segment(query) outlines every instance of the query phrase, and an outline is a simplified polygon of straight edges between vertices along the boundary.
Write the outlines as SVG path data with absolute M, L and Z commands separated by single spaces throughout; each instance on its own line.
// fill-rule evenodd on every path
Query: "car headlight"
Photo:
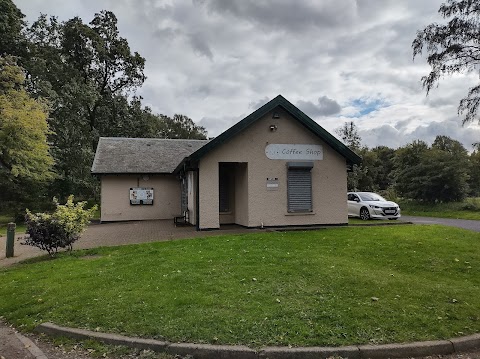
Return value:
M 369 205 L 371 208 L 376 209 L 381 209 L 381 207 L 374 205 Z

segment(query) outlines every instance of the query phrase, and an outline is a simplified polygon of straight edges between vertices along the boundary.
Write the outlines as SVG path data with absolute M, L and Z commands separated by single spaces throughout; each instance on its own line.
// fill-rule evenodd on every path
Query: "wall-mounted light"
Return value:
M 272 116 L 273 119 L 279 119 L 280 117 L 281 116 L 277 113 L 273 113 Z
M 269 130 L 273 132 L 276 131 L 278 129 L 277 125 L 273 124 L 271 125 L 270 125 L 269 129 L 271 129 Z

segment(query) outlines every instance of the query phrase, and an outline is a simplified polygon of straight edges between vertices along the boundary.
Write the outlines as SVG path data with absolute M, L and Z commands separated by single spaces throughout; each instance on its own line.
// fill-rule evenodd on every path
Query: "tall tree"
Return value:
M 375 154 L 374 158 L 375 158 L 371 172 L 373 177 L 373 181 L 379 190 L 383 191 L 389 188 L 394 185 L 394 176 L 393 172 L 394 168 L 394 162 L 395 150 L 391 148 L 384 146 L 379 146 L 370 150 Z
M 402 148 L 398 149 L 395 156 L 396 172 L 396 188 L 401 195 L 407 198 L 432 202 L 438 201 L 445 202 L 462 200 L 466 196 L 468 188 L 467 184 L 468 176 L 468 154 L 464 147 L 457 141 L 445 136 L 438 136 L 430 148 L 424 141 L 416 141 Z
M 469 158 L 469 178 L 468 182 L 469 188 L 469 196 L 476 197 L 480 197 L 480 152 L 478 146 L 470 155 Z
M 432 23 L 419 32 L 412 44 L 414 58 L 422 53 L 425 47 L 428 54 L 427 61 L 431 68 L 431 72 L 422 78 L 423 85 L 427 93 L 438 84 L 439 80 L 444 76 L 456 73 L 466 73 L 474 71 L 478 71 L 480 63 L 480 2 L 476 0 L 449 0 L 441 5 L 438 12 L 445 19 L 449 19 L 447 24 Z M 458 111 L 460 115 L 464 114 L 463 124 L 473 121 L 477 118 L 478 109 L 480 104 L 480 84 L 469 89 L 467 96 L 460 101 Z
M 0 190 L 1 196 L 0 209 L 12 211 L 18 213 L 23 213 L 26 202 L 36 202 L 44 193 L 45 186 L 54 176 L 52 170 L 53 160 L 49 152 L 49 147 L 47 143 L 47 135 L 49 131 L 47 123 L 48 112 L 45 102 L 31 98 L 23 87 L 24 77 L 22 69 L 16 65 L 12 57 L 0 58 Z
M 166 138 L 189 139 L 207 139 L 207 132 L 204 127 L 196 125 L 193 120 L 184 115 L 176 114 L 171 118 L 164 115 L 159 115 L 158 131 L 156 137 Z
M 336 129 L 335 131 L 340 137 L 343 142 L 351 149 L 355 151 L 359 149 L 361 145 L 361 138 L 358 132 L 358 128 L 353 121 L 345 122 L 342 127 Z
M 49 153 L 49 148 L 47 142 L 48 127 L 47 122 L 48 113 L 46 104 L 31 98 L 23 87 L 24 76 L 21 68 L 16 65 L 11 57 L 0 58 L 0 161 L 8 170 L 13 177 L 22 177 L 41 181 L 52 178 L 51 168 L 53 160 Z
M 29 57 L 25 59 L 29 77 L 30 90 L 35 94 L 49 99 L 52 107 L 50 125 L 53 131 L 50 137 L 52 144 L 52 152 L 56 160 L 55 170 L 58 174 L 55 192 L 65 196 L 71 193 L 89 196 L 96 187 L 96 183 L 90 175 L 90 169 L 99 136 L 131 136 L 131 107 L 127 96 L 134 92 L 146 80 L 143 72 L 145 60 L 137 52 L 132 53 L 126 39 L 120 37 L 115 16 L 112 12 L 102 11 L 88 24 L 84 24 L 79 17 L 60 23 L 55 17 L 47 18 L 44 14 L 28 29 L 27 36 L 29 43 Z M 141 116 L 136 120 L 143 120 L 146 116 Z M 131 106 L 136 106 L 134 98 Z
M 11 0 L 0 0 L 0 56 L 10 55 L 19 56 L 24 55 L 25 41 L 22 31 L 25 26 L 25 23 L 23 19 L 25 16 L 15 5 Z
M 343 126 L 334 130 L 340 137 L 343 142 L 352 150 L 356 152 L 359 152 L 361 145 L 361 138 L 358 132 L 358 128 L 353 121 L 345 122 Z M 361 180 L 366 174 L 367 168 L 363 163 L 360 165 L 353 165 L 349 172 L 347 174 L 347 189 L 351 191 L 364 190 L 364 188 L 360 187 L 362 185 Z

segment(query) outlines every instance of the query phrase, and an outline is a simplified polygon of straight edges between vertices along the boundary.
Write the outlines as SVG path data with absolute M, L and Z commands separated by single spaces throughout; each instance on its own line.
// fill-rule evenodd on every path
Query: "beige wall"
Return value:
M 128 175 L 110 176 L 101 176 L 101 221 L 145 220 L 152 219 L 171 219 L 175 215 L 180 215 L 180 182 L 174 175 L 150 175 L 146 181 L 143 176 Z M 129 196 L 129 190 L 133 187 L 149 187 L 154 188 L 154 205 L 130 205 Z
M 280 119 L 272 119 L 271 112 L 226 143 L 218 147 L 201 159 L 199 166 L 200 188 L 200 229 L 219 228 L 218 193 L 218 162 L 246 162 L 246 170 L 236 178 L 236 206 L 242 206 L 246 211 L 236 210 L 235 222 L 249 227 L 295 225 L 348 223 L 346 195 L 347 188 L 346 177 L 346 161 L 343 157 L 281 109 L 277 108 L 275 112 L 280 114 Z M 323 160 L 314 161 L 312 172 L 312 195 L 313 213 L 289 214 L 287 210 L 287 160 L 270 160 L 265 156 L 265 145 L 274 144 L 318 144 L 323 146 Z M 277 191 L 266 191 L 266 181 L 267 177 L 278 177 L 280 186 Z M 277 125 L 277 131 L 270 131 L 270 125 Z M 238 203 L 238 198 L 244 198 L 241 194 L 249 200 Z

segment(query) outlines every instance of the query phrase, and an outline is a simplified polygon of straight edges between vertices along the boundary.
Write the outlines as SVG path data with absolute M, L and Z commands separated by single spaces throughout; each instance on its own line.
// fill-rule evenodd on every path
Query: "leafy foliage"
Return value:
M 197 126 L 187 116 L 177 115 L 172 119 L 166 116 L 153 114 L 150 108 L 142 106 L 141 98 L 135 95 L 136 90 L 143 84 L 145 77 L 144 73 L 145 59 L 131 50 L 126 39 L 120 36 L 115 15 L 108 11 L 100 11 L 88 25 L 78 17 L 60 23 L 57 18 L 43 15 L 26 30 L 26 36 L 28 40 L 29 55 L 24 58 L 28 74 L 28 84 L 31 91 L 37 96 L 48 98 L 51 104 L 51 114 L 50 125 L 52 129 L 49 139 L 52 144 L 52 153 L 56 161 L 54 170 L 57 174 L 57 178 L 50 191 L 62 197 L 69 193 L 75 193 L 85 198 L 93 197 L 98 191 L 98 181 L 89 174 L 99 136 L 114 137 L 206 138 L 205 128 Z
M 47 107 L 45 103 L 31 98 L 22 86 L 24 77 L 21 68 L 15 65 L 11 57 L 0 58 L 0 161 L 9 171 L 12 176 L 32 179 L 40 181 L 51 179 L 53 175 L 51 168 L 53 160 L 49 153 L 49 148 L 47 142 L 48 127 L 47 122 Z
M 86 202 L 78 202 L 76 205 L 73 201 L 74 197 L 70 195 L 65 205 L 61 205 L 54 197 L 54 202 L 56 209 L 52 214 L 44 213 L 33 213 L 28 210 L 25 218 L 26 232 L 29 236 L 26 237 L 25 244 L 37 247 L 48 252 L 52 257 L 57 253 L 59 248 L 66 248 L 71 251 L 73 243 L 79 239 L 81 234 L 89 223 L 98 207 L 94 206 L 88 210 L 84 209 Z
M 450 18 L 447 24 L 440 24 L 434 23 L 417 32 L 417 36 L 412 44 L 414 58 L 422 53 L 425 47 L 428 54 L 427 61 L 431 68 L 429 75 L 422 77 L 423 86 L 428 93 L 439 81 L 445 75 L 458 73 L 477 71 L 480 64 L 480 47 L 479 43 L 480 33 L 480 2 L 469 0 L 449 0 L 441 5 L 438 12 L 445 19 Z M 476 119 L 480 102 L 480 84 L 469 89 L 467 96 L 461 100 L 458 109 L 459 114 L 465 114 L 464 123 L 470 122 Z
M 167 116 L 161 115 L 158 125 L 159 128 L 157 133 L 157 137 L 165 138 L 190 139 L 207 139 L 207 132 L 204 127 L 196 125 L 193 120 L 183 115 L 175 114 L 172 119 Z
M 358 132 L 358 128 L 353 121 L 349 122 L 345 122 L 343 126 L 335 130 L 340 137 L 344 144 L 354 151 L 358 152 L 360 150 L 361 142 L 361 138 Z M 366 174 L 365 168 L 363 164 L 359 165 L 353 165 L 347 175 L 347 186 L 348 190 L 354 191 L 360 189 L 360 178 L 364 177 Z
M 396 188 L 401 195 L 408 198 L 433 202 L 438 201 L 442 202 L 457 201 L 464 199 L 467 194 L 468 188 L 467 182 L 468 178 L 468 156 L 467 152 L 459 142 L 451 139 L 446 136 L 437 136 L 431 147 L 422 141 L 416 141 L 402 148 L 398 149 L 395 156 L 396 172 Z
M 19 56 L 24 54 L 25 46 L 22 46 L 25 40 L 23 36 L 22 30 L 25 25 L 24 19 L 24 14 L 19 10 L 11 0 L 0 0 L 0 56 L 11 55 Z

